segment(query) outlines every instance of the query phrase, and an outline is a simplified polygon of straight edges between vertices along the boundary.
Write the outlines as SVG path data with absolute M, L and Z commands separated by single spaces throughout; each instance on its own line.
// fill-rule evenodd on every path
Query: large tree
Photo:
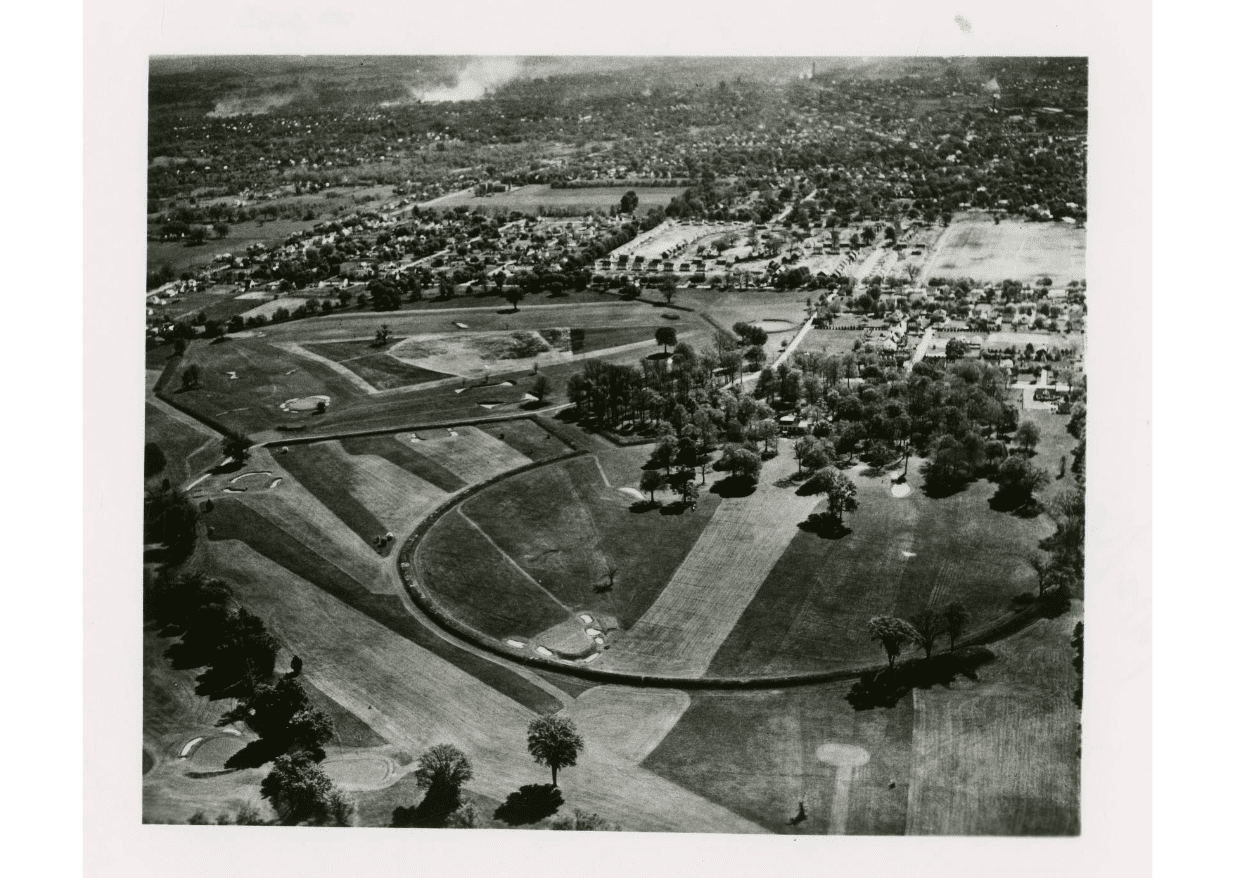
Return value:
M 920 641 L 920 635 L 910 623 L 898 618 L 887 616 L 875 616 L 868 622 L 868 628 L 872 640 L 881 644 L 886 652 L 888 657 L 889 667 L 893 668 L 896 660 L 901 653 L 903 646 Z
M 528 751 L 537 764 L 550 766 L 552 776 L 552 786 L 557 787 L 557 776 L 559 769 L 576 765 L 579 753 L 583 750 L 583 741 L 573 720 L 567 716 L 554 715 L 537 717 L 528 725 Z
M 955 643 L 962 635 L 971 621 L 970 613 L 962 603 L 956 600 L 949 603 L 944 607 L 943 612 L 946 625 L 946 632 L 949 638 L 951 651 L 955 649 Z
M 936 641 L 946 630 L 946 618 L 943 612 L 931 608 L 927 608 L 911 617 L 910 622 L 919 635 L 919 643 L 924 650 L 927 659 L 931 658 L 933 646 Z
M 667 478 L 656 469 L 644 470 L 640 480 L 640 490 L 650 495 L 651 502 L 654 503 L 654 491 L 661 490 L 668 484 Z
M 677 345 L 677 334 L 674 327 L 663 326 L 656 329 L 655 334 L 655 341 L 663 347 L 663 352 L 666 354 L 668 347 Z
M 1015 440 L 1021 447 L 1029 451 L 1033 451 L 1040 440 L 1040 431 L 1038 426 L 1034 423 L 1030 421 L 1024 421 L 1019 426 L 1015 436 Z
M 444 815 L 453 811 L 459 806 L 462 786 L 473 777 L 473 769 L 469 758 L 458 748 L 450 744 L 442 743 L 430 748 L 419 757 L 419 764 L 415 772 L 416 785 L 425 791 L 424 803 L 431 809 Z
M 1032 500 L 1033 492 L 1044 486 L 1049 480 L 1049 475 L 1020 456 L 1012 455 L 1000 464 L 993 479 L 999 486 L 996 497 L 1008 507 L 1013 509 L 1021 507 Z
M 727 445 L 724 450 L 720 463 L 720 467 L 728 471 L 732 477 L 755 483 L 759 477 L 762 463 L 758 454 L 745 448 L 735 445 Z
M 261 785 L 261 793 L 270 803 L 279 817 L 279 822 L 285 825 L 325 825 L 342 826 L 349 825 L 353 817 L 354 807 L 342 793 L 335 788 L 331 780 L 307 754 L 297 753 L 278 757 Z
M 144 477 L 149 478 L 155 476 L 162 472 L 166 468 L 167 462 L 165 455 L 159 446 L 155 442 L 150 442 L 145 445 L 144 464 Z
M 502 293 L 505 299 L 512 305 L 515 312 L 518 312 L 518 304 L 524 297 L 524 292 L 521 286 L 516 283 L 503 289 Z
M 241 465 L 248 461 L 253 443 L 248 436 L 228 430 L 223 436 L 223 453 Z

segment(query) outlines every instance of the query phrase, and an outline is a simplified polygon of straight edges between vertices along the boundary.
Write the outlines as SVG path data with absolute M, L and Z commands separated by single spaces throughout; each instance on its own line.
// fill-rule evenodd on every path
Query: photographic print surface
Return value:
M 1083 57 L 907 58 L 164 56 L 150 58 L 147 205 L 143 818 L 146 822 L 859 835 L 1079 835 L 1085 521 L 1088 62 Z

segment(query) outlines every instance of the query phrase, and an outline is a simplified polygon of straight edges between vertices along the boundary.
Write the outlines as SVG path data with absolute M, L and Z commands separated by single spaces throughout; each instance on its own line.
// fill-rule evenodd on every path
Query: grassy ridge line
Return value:
M 215 519 L 213 540 L 237 539 L 268 559 L 318 587 L 401 636 L 435 654 L 526 707 L 539 713 L 552 713 L 562 708 L 560 702 L 511 671 L 443 640 L 408 614 L 397 596 L 373 594 L 333 564 L 271 522 L 232 498 L 220 498 L 211 517 Z

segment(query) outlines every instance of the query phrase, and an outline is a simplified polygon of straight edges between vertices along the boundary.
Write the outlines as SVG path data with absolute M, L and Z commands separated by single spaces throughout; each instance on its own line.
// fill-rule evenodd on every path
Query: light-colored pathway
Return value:
M 607 670 L 697 678 L 701 677 L 790 541 L 799 532 L 797 527 L 819 503 L 817 496 L 800 496 L 792 488 L 776 488 L 773 483 L 796 471 L 787 442 L 781 441 L 781 454 L 764 464 L 759 486 L 751 496 L 724 499 L 704 531 L 659 597 L 626 635 L 592 665 Z

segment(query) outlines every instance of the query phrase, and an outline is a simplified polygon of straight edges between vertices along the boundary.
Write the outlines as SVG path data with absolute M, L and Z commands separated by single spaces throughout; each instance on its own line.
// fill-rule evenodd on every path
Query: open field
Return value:
M 145 408 L 145 441 L 157 443 L 167 459 L 166 469 L 158 476 L 169 478 L 173 484 L 180 484 L 222 459 L 221 444 L 213 435 L 200 429 L 196 429 L 171 416 L 157 406 L 147 402 Z
M 805 519 L 818 502 L 817 498 L 774 487 L 772 483 L 796 469 L 783 443 L 781 454 L 763 466 L 761 486 L 750 496 L 724 498 L 709 524 L 655 602 L 623 638 L 596 663 L 602 669 L 701 677 L 793 535 L 795 524 Z
M 450 614 L 497 638 L 516 637 L 528 639 L 570 618 L 568 611 L 479 532 L 467 518 L 454 508 L 433 526 L 430 538 L 423 541 L 416 554 L 417 569 L 423 581 L 430 582 L 433 595 Z
M 310 228 L 319 221 L 275 220 L 265 222 L 249 221 L 232 225 L 228 237 L 223 239 L 211 239 L 199 246 L 192 247 L 180 242 L 147 241 L 147 271 L 153 271 L 168 263 L 177 274 L 183 271 L 208 265 L 220 253 L 242 253 L 252 244 L 263 243 L 269 246 L 280 244 L 293 234 Z
M 693 693 L 689 709 L 642 765 L 761 825 L 768 831 L 785 834 L 899 835 L 905 832 L 912 750 L 912 710 L 909 698 L 892 708 L 857 712 L 843 699 L 851 684 L 843 683 L 779 691 L 742 693 Z M 850 777 L 840 778 L 841 768 L 819 760 L 818 748 L 837 744 L 859 748 L 868 754 L 868 762 L 850 769 Z M 803 801 L 807 819 L 795 826 L 790 821 Z
M 416 477 L 446 492 L 453 492 L 465 486 L 465 481 L 443 466 L 413 450 L 410 444 L 401 442 L 395 434 L 349 438 L 340 441 L 342 446 L 348 453 L 379 456 Z
M 969 214 L 955 218 L 938 243 L 936 253 L 919 280 L 922 284 L 932 277 L 969 277 L 979 282 L 998 282 L 1007 278 L 1028 282 L 1044 276 L 1052 278 L 1055 286 L 1064 286 L 1072 280 L 1085 280 L 1086 229 L 1058 222 L 1031 222 L 1006 219 L 996 225 L 990 216 L 983 214 Z
M 388 351 L 376 349 L 370 341 L 321 343 L 304 345 L 305 349 L 339 364 L 354 372 L 378 390 L 409 386 L 450 377 L 450 374 L 428 370 L 391 356 Z
M 514 672 L 441 639 L 407 612 L 400 595 L 374 593 L 312 549 L 235 500 L 222 500 L 215 506 L 213 541 L 232 541 L 245 545 L 256 557 L 266 579 L 257 581 L 233 574 L 232 583 L 247 585 L 246 596 L 262 617 L 275 624 L 297 606 L 297 594 L 318 606 L 329 605 L 340 619 L 345 615 L 371 634 L 382 632 L 377 643 L 405 643 L 419 653 L 430 652 L 459 673 L 464 673 L 534 710 L 550 712 L 559 708 L 558 702 Z M 350 656 L 364 644 L 350 639 L 333 640 L 341 621 L 314 633 L 312 652 L 307 647 L 303 655 L 322 657 L 326 655 Z M 211 543 L 211 558 L 220 559 L 234 553 L 234 547 L 223 545 L 216 551 Z M 381 728 L 374 724 L 365 711 L 357 714 L 384 738 Z M 356 612 L 350 614 L 336 613 L 340 602 Z M 328 687 L 318 684 L 326 693 L 335 696 Z M 362 654 L 345 660 L 363 660 Z M 283 583 L 286 588 L 274 588 L 275 583 Z
M 481 590 L 485 578 L 476 575 L 477 566 L 467 559 L 467 545 L 483 551 L 482 542 L 493 541 L 544 589 L 573 610 L 613 615 L 623 629 L 631 626 L 654 601 L 720 505 L 716 496 L 703 493 L 697 512 L 669 516 L 654 511 L 638 514 L 630 511 L 631 498 L 616 488 L 636 484 L 640 469 L 621 460 L 632 450 L 623 449 L 601 455 L 612 471 L 613 487 L 606 486 L 595 458 L 581 458 L 515 476 L 471 497 L 461 508 L 478 529 L 445 534 L 461 541 L 457 546 L 462 572 Z M 609 592 L 594 591 L 605 579 L 607 561 L 617 569 L 614 589 Z M 437 525 L 425 536 L 422 552 L 444 540 Z M 433 575 L 427 570 L 421 580 L 430 591 L 437 591 Z M 462 619 L 498 637 L 496 630 L 484 629 L 476 615 Z M 631 449 L 644 458 L 645 449 Z
M 478 429 L 497 439 L 532 461 L 538 461 L 556 457 L 569 452 L 570 448 L 558 438 L 547 432 L 534 421 L 527 419 L 520 419 L 500 422 L 481 426 Z
M 1012 610 L 1011 597 L 1036 588 L 1036 575 L 1026 561 L 1053 527 L 1048 517 L 1027 520 L 987 508 L 996 487 L 982 480 L 949 497 L 934 500 L 922 492 L 918 460 L 913 460 L 908 481 L 913 491 L 906 497 L 893 498 L 888 475 L 864 476 L 861 464 L 847 472 L 857 485 L 860 508 L 844 520 L 852 532 L 836 540 L 799 530 L 718 652 L 708 674 L 727 675 L 814 671 L 878 663 L 886 658 L 870 639 L 865 626 L 871 616 L 885 614 L 906 618 L 930 605 L 939 608 L 952 600 L 961 600 L 972 614 L 974 627 L 984 624 Z
M 379 490 L 369 479 L 367 485 L 352 486 L 356 479 L 356 469 L 350 465 L 346 455 L 336 443 L 314 443 L 304 445 L 288 446 L 287 452 L 279 455 L 279 463 L 298 481 L 358 536 L 372 546 L 374 538 L 383 536 L 390 527 L 378 518 L 360 496 L 366 486 L 370 494 Z
M 428 202 L 427 206 L 440 210 L 462 206 L 471 209 L 479 209 L 487 212 L 502 211 L 519 211 L 535 215 L 542 207 L 549 216 L 556 210 L 569 214 L 588 210 L 605 213 L 620 202 L 622 196 L 631 189 L 637 193 L 639 201 L 635 214 L 642 216 L 653 206 L 666 207 L 673 197 L 684 192 L 684 187 L 643 187 L 636 184 L 609 187 L 603 186 L 574 189 L 554 189 L 546 184 L 531 184 L 506 192 L 477 197 L 469 191 L 453 194 Z
M 1079 831 L 1079 711 L 1071 699 L 1077 680 L 1071 661 L 1074 652 L 1069 642 L 1076 622 L 1082 615 L 1081 604 L 1075 602 L 1070 612 L 1056 619 L 1040 621 L 993 647 L 999 659 L 981 670 L 979 683 L 960 678 L 950 687 L 916 691 L 911 793 L 908 814 L 908 833 L 926 835 L 1076 835 Z
M 475 427 L 461 426 L 456 428 L 421 431 L 413 435 L 398 434 L 397 440 L 404 443 L 415 452 L 444 467 L 468 484 L 483 481 L 508 470 L 531 463 L 530 459 L 505 443 Z

